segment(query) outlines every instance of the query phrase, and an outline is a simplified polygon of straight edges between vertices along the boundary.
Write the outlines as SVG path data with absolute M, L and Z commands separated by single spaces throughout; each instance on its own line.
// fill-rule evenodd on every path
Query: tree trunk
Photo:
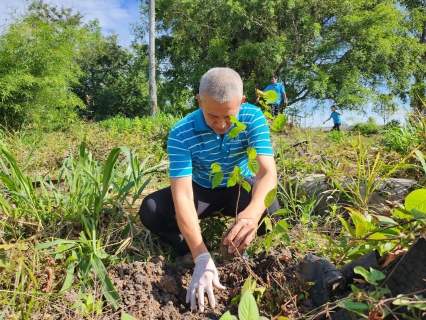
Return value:
M 155 72 L 155 0 L 149 0 L 149 95 L 151 112 L 151 116 L 155 116 L 158 110 L 157 101 L 156 79 Z

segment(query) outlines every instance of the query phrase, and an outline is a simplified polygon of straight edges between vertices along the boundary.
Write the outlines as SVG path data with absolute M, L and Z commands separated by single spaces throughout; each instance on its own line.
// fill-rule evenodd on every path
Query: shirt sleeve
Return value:
M 169 135 L 167 147 L 167 150 L 170 163 L 169 164 L 169 172 L 170 178 L 176 178 L 181 177 L 192 176 L 192 165 L 191 154 L 188 148 L 184 143 L 182 137 L 179 136 L 178 130 L 172 130 Z
M 274 154 L 271 143 L 270 136 L 269 128 L 265 117 L 259 108 L 254 114 L 253 120 L 247 128 L 247 132 L 248 142 L 249 146 L 255 148 L 258 155 L 265 155 L 274 156 Z

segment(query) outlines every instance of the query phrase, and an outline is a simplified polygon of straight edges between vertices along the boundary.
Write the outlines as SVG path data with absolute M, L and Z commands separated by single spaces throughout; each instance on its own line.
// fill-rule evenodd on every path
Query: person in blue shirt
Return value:
M 271 108 L 271 113 L 274 117 L 281 113 L 280 112 L 280 107 L 281 101 L 284 101 L 285 106 L 287 106 L 288 102 L 286 94 L 284 85 L 280 82 L 277 82 L 277 76 L 273 74 L 270 78 L 271 83 L 262 91 L 265 92 L 269 90 L 273 90 L 277 92 L 278 96 L 278 99 L 274 102 L 270 104 L 268 104 Z M 256 102 L 258 102 L 260 98 L 261 97 L 257 97 Z
M 341 118 L 339 117 L 343 114 L 342 113 L 337 111 L 337 107 L 334 105 L 332 105 L 331 108 L 331 114 L 329 118 L 322 123 L 325 124 L 328 120 L 333 119 L 334 125 L 331 130 L 335 130 L 340 131 L 341 122 Z
M 195 266 L 187 292 L 186 301 L 191 303 L 191 311 L 195 308 L 198 293 L 198 309 L 204 311 L 204 291 L 206 291 L 211 308 L 215 307 L 213 288 L 225 289 L 220 283 L 217 270 L 202 236 L 199 220 L 212 216 L 216 211 L 231 217 L 239 216 L 230 227 L 229 232 L 223 242 L 228 248 L 228 252 L 239 256 L 256 236 L 266 232 L 262 218 L 275 212 L 279 207 L 277 198 L 268 209 L 264 203 L 267 193 L 277 187 L 277 174 L 267 121 L 261 110 L 252 104 L 245 103 L 242 80 L 237 72 L 229 68 L 212 68 L 202 76 L 197 97 L 199 109 L 189 114 L 175 125 L 169 133 L 167 148 L 169 162 L 170 187 L 156 191 L 143 199 L 139 212 L 141 221 L 146 228 L 178 249 L 182 254 L 191 253 Z M 245 179 L 252 187 L 249 193 L 240 186 L 226 187 L 231 173 L 237 165 Z M 212 188 L 211 167 L 215 163 L 220 163 L 224 177 L 223 181 L 218 187 Z M 257 151 L 256 161 L 260 167 L 255 175 L 249 170 L 246 150 L 250 146 Z M 231 115 L 247 127 L 234 138 L 227 137 L 235 124 L 231 122 Z

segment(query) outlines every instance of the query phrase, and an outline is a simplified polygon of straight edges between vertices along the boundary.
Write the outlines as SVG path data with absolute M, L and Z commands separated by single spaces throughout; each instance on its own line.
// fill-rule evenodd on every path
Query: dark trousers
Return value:
M 172 197 L 171 188 L 167 187 L 151 194 L 144 198 L 139 211 L 141 221 L 146 228 L 161 238 L 167 241 L 176 248 L 183 254 L 190 252 L 189 248 L 178 227 L 175 210 Z M 236 213 L 236 207 L 238 196 L 238 185 L 227 188 L 205 188 L 193 182 L 194 202 L 199 219 L 203 219 L 213 215 L 213 213 L 220 211 L 225 216 L 235 217 Z M 241 212 L 247 207 L 251 199 L 251 191 L 249 194 L 245 189 L 241 188 L 237 211 Z M 272 214 L 280 208 L 276 198 L 274 203 L 264 212 L 262 218 L 268 213 Z M 262 236 L 266 231 L 263 222 L 259 227 L 257 234 Z M 246 181 L 253 185 L 256 179 L 246 178 Z
M 338 123 L 335 123 L 331 130 L 341 131 L 340 130 L 340 125 L 342 124 Z
M 269 105 L 271 108 L 271 113 L 275 118 L 275 116 L 279 115 L 280 111 L 280 108 L 278 104 L 269 104 Z

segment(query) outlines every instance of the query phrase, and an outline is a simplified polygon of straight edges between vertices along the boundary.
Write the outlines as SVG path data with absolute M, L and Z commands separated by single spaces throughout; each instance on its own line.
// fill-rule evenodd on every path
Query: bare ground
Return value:
M 232 261 L 223 262 L 217 261 L 216 265 L 219 273 L 221 283 L 227 287 L 224 291 L 215 290 L 216 308 L 212 309 L 208 306 L 207 297 L 205 303 L 207 307 L 204 313 L 191 312 L 189 305 L 185 303 L 186 291 L 192 276 L 192 270 L 184 267 L 179 263 L 170 264 L 166 259 L 159 257 L 150 262 L 135 262 L 127 264 L 119 264 L 112 269 L 109 274 L 122 300 L 120 314 L 122 310 L 138 319 L 219 319 L 223 313 L 229 310 L 234 316 L 238 314 L 238 304 L 232 304 L 231 300 L 240 293 L 246 279 L 251 274 L 253 278 L 257 278 L 258 286 L 270 287 L 261 303 L 268 304 L 268 310 L 276 310 L 276 315 L 280 314 L 294 317 L 309 310 L 311 303 L 306 299 L 300 303 L 299 310 L 288 293 L 292 287 L 299 287 L 295 271 L 296 261 L 278 252 L 273 252 L 266 256 L 262 254 L 247 260 L 236 258 Z M 111 313 L 107 318 L 114 317 Z M 263 314 L 269 318 L 271 315 Z

